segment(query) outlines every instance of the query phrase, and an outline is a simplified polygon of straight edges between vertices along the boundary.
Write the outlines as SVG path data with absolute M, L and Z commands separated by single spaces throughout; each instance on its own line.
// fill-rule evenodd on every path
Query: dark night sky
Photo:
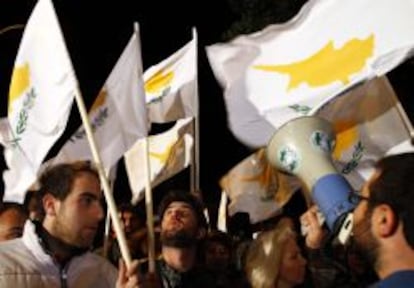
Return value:
M 200 148 L 201 186 L 206 202 L 210 205 L 218 201 L 220 193 L 218 182 L 221 176 L 250 153 L 248 149 L 237 141 L 227 129 L 225 109 L 221 90 L 216 82 L 206 59 L 205 46 L 221 41 L 221 35 L 236 18 L 228 8 L 226 0 L 193 1 L 149 1 L 129 0 L 107 1 L 63 0 L 53 0 L 60 21 L 82 93 L 88 107 L 94 99 L 124 48 L 133 31 L 133 22 L 137 20 L 140 24 L 143 63 L 144 69 L 164 59 L 181 47 L 191 39 L 191 27 L 197 27 L 199 40 L 199 84 L 200 106 Z M 8 87 L 14 60 L 20 41 L 21 29 L 0 35 L 0 93 L 2 100 L 0 116 L 6 117 Z M 12 24 L 25 23 L 36 0 L 2 0 L 0 5 L 0 29 Z M 408 114 L 412 118 L 414 108 L 410 99 L 413 89 L 412 85 L 413 65 L 405 65 L 392 72 L 390 76 Z M 51 153 L 55 152 L 78 127 L 80 122 L 76 105 L 74 105 L 66 132 L 57 143 Z M 160 193 L 156 191 L 172 187 L 188 187 L 188 173 L 182 173 L 181 177 L 176 177 L 154 190 L 156 200 Z M 118 193 L 129 189 L 122 166 L 116 188 Z M 4 169 L 4 161 L 0 166 Z
M 214 78 L 207 61 L 204 47 L 220 41 L 222 32 L 227 29 L 235 17 L 226 5 L 226 0 L 194 1 L 146 1 L 132 1 L 128 0 L 108 1 L 54 0 L 54 3 L 83 96 L 87 106 L 91 105 L 94 99 L 124 48 L 133 31 L 133 22 L 138 21 L 140 25 L 142 52 L 144 69 L 164 59 L 180 48 L 191 39 L 191 29 L 194 25 L 198 30 L 199 52 L 200 135 L 200 160 L 201 186 L 206 202 L 215 203 L 219 198 L 218 179 L 249 153 L 246 147 L 235 140 L 227 128 L 224 104 L 221 91 Z M 0 93 L 4 103 L 0 105 L 0 117 L 6 117 L 6 108 L 11 72 L 23 30 L 16 30 L 0 35 Z M 1 2 L 0 13 L 0 29 L 17 23 L 24 24 L 27 20 L 35 3 L 34 0 L 6 0 Z M 68 126 L 65 133 L 57 143 L 49 156 L 53 154 L 80 125 L 80 121 L 76 104 L 74 104 Z M 166 189 L 170 187 L 188 187 L 188 171 L 162 185 L 158 190 Z M 122 167 L 115 189 L 122 190 L 129 189 Z M 3 171 L 4 161 L 1 166 Z

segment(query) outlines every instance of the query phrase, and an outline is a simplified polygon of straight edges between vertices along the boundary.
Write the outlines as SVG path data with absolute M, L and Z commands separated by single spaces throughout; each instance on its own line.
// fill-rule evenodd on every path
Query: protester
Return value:
M 124 204 L 126 203 L 120 205 L 118 209 L 118 214 L 121 221 L 122 227 L 124 231 L 127 244 L 132 259 L 139 259 L 144 258 L 148 254 L 147 247 L 147 234 L 145 218 L 143 214 L 138 212 L 136 207 L 130 204 Z M 108 259 L 115 265 L 117 265 L 122 255 L 121 254 L 118 241 L 115 234 L 113 230 L 110 236 L 109 234 L 109 242 L 107 254 Z
M 102 196 L 98 173 L 86 162 L 77 162 L 69 164 L 61 164 L 47 169 L 40 178 L 40 195 L 43 205 L 44 215 L 43 222 L 26 221 L 22 238 L 0 243 L 0 287 L 67 287 L 71 288 L 102 287 L 130 287 L 135 284 L 136 279 L 125 274 L 120 274 L 118 284 L 116 268 L 105 259 L 88 251 L 92 244 L 100 222 L 104 215 L 101 205 Z
M 307 210 L 300 218 L 301 223 L 306 227 L 305 245 L 311 281 L 315 288 L 364 288 L 375 282 L 376 278 L 367 264 L 360 258 L 352 246 L 348 245 L 345 246 L 330 240 L 332 238 L 326 227 L 319 222 L 317 217 L 318 209 L 316 204 Z
M 255 240 L 253 241 L 248 249 L 246 257 L 245 270 L 247 277 L 252 287 L 256 288 L 293 287 L 301 283 L 305 280 L 306 272 L 306 260 L 302 255 L 299 247 L 297 243 L 297 236 L 293 229 L 292 221 L 286 218 L 282 218 L 272 230 L 261 232 Z
M 207 223 L 203 211 L 203 207 L 199 200 L 191 194 L 184 191 L 171 191 L 161 201 L 158 214 L 161 220 L 161 259 L 156 260 L 156 275 L 150 275 L 147 270 L 141 272 L 139 279 L 139 287 L 161 287 L 165 288 L 180 287 L 214 287 L 214 280 L 207 271 L 201 264 L 200 257 L 201 242 L 205 237 L 207 229 Z
M 28 217 L 28 213 L 21 204 L 10 202 L 5 202 L 0 205 L 0 242 L 17 238 L 22 236 L 24 224 Z
M 209 232 L 205 241 L 204 257 L 207 269 L 215 280 L 216 287 L 233 287 L 231 288 L 250 287 L 244 275 L 243 271 L 238 270 L 233 260 L 233 244 L 230 235 L 224 232 L 216 230 L 213 230 Z
M 37 190 L 31 190 L 27 191 L 23 204 L 26 210 L 28 211 L 29 215 L 29 219 L 36 221 L 40 221 L 41 222 L 44 215 L 43 214 L 42 204 L 39 198 L 39 194 Z
M 373 287 L 412 287 L 414 280 L 414 183 L 413 179 L 414 171 L 414 153 L 405 153 L 397 155 L 388 156 L 377 162 L 375 173 L 363 187 L 361 194 L 354 193 L 351 198 L 357 205 L 354 212 L 354 222 L 353 233 L 356 246 L 363 254 L 375 270 L 381 280 Z

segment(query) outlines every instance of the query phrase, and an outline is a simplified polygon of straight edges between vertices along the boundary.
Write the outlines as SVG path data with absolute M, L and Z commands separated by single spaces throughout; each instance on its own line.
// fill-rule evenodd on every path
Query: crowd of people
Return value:
M 228 232 L 218 231 L 206 219 L 201 199 L 186 191 L 172 191 L 164 196 L 158 208 L 155 226 L 155 272 L 149 268 L 146 215 L 135 206 L 127 203 L 118 206 L 119 216 L 133 261 L 126 265 L 122 258 L 118 242 L 114 232 L 109 234 L 103 246 L 96 247 L 96 240 L 100 225 L 105 217 L 99 176 L 95 168 L 88 162 L 78 162 L 61 164 L 48 168 L 39 178 L 40 190 L 29 192 L 25 204 L 3 203 L 0 207 L 0 287 L 161 287 L 165 288 L 198 287 L 247 287 L 260 288 L 311 287 L 394 287 L 411 287 L 414 279 L 414 182 L 410 179 L 414 173 L 414 152 L 385 157 L 378 162 L 374 174 L 364 186 L 360 193 L 352 192 L 349 199 L 355 206 L 352 238 L 346 246 L 331 241 L 330 231 L 318 221 L 316 205 L 306 209 L 299 218 L 282 213 L 253 237 L 251 231 Z M 299 233 L 298 222 L 308 227 L 306 235 Z

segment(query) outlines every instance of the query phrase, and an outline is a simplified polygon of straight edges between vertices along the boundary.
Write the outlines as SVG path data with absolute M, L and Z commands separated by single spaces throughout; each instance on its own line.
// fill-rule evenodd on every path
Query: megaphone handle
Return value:
M 337 220 L 342 216 L 353 209 L 354 205 L 348 201 L 349 195 L 352 190 L 352 188 L 345 178 L 340 174 L 334 173 L 336 174 L 328 174 L 318 179 L 312 189 L 312 198 L 319 208 L 325 217 L 328 226 L 331 231 L 335 230 L 335 225 L 338 225 Z

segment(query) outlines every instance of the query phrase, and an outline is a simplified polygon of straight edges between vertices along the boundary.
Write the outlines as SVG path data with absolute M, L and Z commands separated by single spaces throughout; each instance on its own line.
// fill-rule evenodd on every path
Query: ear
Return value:
M 43 196 L 42 201 L 43 207 L 46 215 L 53 216 L 55 216 L 57 213 L 57 207 L 58 201 L 55 197 L 48 193 Z
M 394 212 L 388 204 L 382 204 L 376 207 L 375 207 L 371 218 L 372 222 L 372 226 L 375 230 L 379 237 L 384 238 L 390 237 L 394 234 L 397 229 L 398 225 L 397 218 Z

